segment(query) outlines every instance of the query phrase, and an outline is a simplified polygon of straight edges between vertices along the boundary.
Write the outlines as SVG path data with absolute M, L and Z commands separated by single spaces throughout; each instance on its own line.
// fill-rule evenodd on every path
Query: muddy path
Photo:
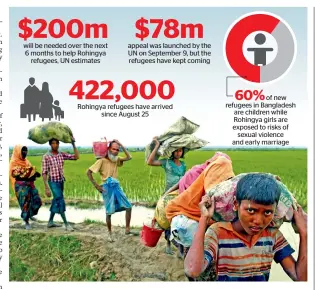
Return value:
M 86 255 L 92 256 L 89 261 L 90 267 L 96 269 L 98 280 L 102 280 L 102 277 L 107 276 L 114 272 L 118 281 L 187 281 L 184 275 L 183 268 L 183 261 L 177 258 L 176 255 L 171 256 L 164 253 L 166 244 L 163 234 L 156 248 L 149 248 L 142 245 L 139 236 L 126 236 L 123 228 L 118 227 L 114 227 L 113 231 L 115 242 L 112 243 L 107 241 L 108 237 L 105 225 L 95 224 L 71 224 L 76 231 L 69 233 L 62 228 L 47 229 L 46 223 L 34 222 L 30 231 L 35 234 L 58 235 L 69 235 L 74 236 L 80 240 L 84 246 L 84 250 L 86 250 Z M 21 221 L 10 221 L 10 233 L 27 231 L 23 227 Z M 97 257 L 95 260 L 95 253 Z
M 166 243 L 163 233 L 155 249 L 143 246 L 140 242 L 140 236 L 126 236 L 124 228 L 117 226 L 113 226 L 114 243 L 108 241 L 106 225 L 101 223 L 73 223 L 74 232 L 67 232 L 62 228 L 47 229 L 47 222 L 33 222 L 31 230 L 26 232 L 36 235 L 59 236 L 65 236 L 69 235 L 77 238 L 82 244 L 82 250 L 87 258 L 87 266 L 96 270 L 96 280 L 102 281 L 112 273 L 115 273 L 115 281 L 187 281 L 184 272 L 183 260 L 176 257 L 176 248 L 174 248 L 175 255 L 167 255 L 165 252 Z M 290 244 L 296 251 L 293 255 L 295 259 L 297 258 L 299 242 L 298 235 L 295 234 L 290 224 L 285 223 L 280 229 Z M 270 281 L 291 281 L 279 264 L 273 263 L 271 270 Z M 14 232 L 25 233 L 21 220 L 10 220 L 10 234 L 14 234 Z M 55 281 L 54 276 L 50 276 L 47 281 Z M 134 231 L 140 231 L 139 228 Z

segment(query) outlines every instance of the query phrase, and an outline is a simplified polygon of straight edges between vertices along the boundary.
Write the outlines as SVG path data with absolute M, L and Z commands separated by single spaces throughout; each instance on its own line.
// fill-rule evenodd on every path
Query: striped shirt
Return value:
M 280 231 L 277 229 L 266 228 L 260 235 L 254 235 L 249 243 L 243 236 L 235 231 L 230 222 L 219 222 L 212 225 L 206 232 L 205 237 L 204 249 L 206 262 L 205 269 L 214 259 L 217 269 L 217 281 L 268 281 L 271 267 L 273 259 L 278 263 L 287 257 L 291 255 L 294 251 L 288 243 Z

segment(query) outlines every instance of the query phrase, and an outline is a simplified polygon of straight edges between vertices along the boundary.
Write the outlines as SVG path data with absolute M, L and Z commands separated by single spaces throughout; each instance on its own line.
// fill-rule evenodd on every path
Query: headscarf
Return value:
M 31 165 L 31 164 L 27 158 L 23 159 L 22 156 L 22 149 L 24 146 L 19 144 L 14 147 L 10 162 L 9 169 L 9 174 L 11 181 L 12 186 L 14 191 L 15 191 L 15 178 L 12 177 L 12 172 L 14 168 L 14 167 L 18 166 L 25 167 L 30 167 Z

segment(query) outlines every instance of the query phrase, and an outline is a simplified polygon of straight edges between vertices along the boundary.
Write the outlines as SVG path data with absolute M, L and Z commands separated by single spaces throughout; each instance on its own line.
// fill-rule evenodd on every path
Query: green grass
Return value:
M 34 278 L 36 271 L 33 267 L 29 266 L 28 266 L 21 261 L 18 257 L 14 256 L 15 257 L 10 257 L 10 261 L 9 265 L 10 269 L 9 278 L 10 281 L 32 281 Z
M 283 182 L 296 197 L 300 204 L 306 209 L 307 203 L 307 150 L 283 150 L 269 151 L 225 151 L 232 159 L 235 174 L 247 172 L 267 172 L 279 175 Z M 155 203 L 164 191 L 165 182 L 164 170 L 160 167 L 150 167 L 144 163 L 144 152 L 132 152 L 133 159 L 125 163 L 123 167 L 119 169 L 119 179 L 124 190 L 129 199 L 134 202 L 142 202 Z M 65 175 L 66 179 L 65 188 L 65 198 L 72 200 L 92 201 L 101 200 L 101 196 L 94 188 L 86 176 L 86 171 L 95 161 L 94 154 L 81 154 L 79 161 L 65 161 Z M 194 165 L 202 163 L 214 155 L 214 151 L 195 151 L 187 154 L 185 160 L 188 169 Z M 41 156 L 32 156 L 28 159 L 41 171 Z M 44 186 L 41 178 L 35 184 L 44 198 Z M 95 176 L 99 183 L 101 178 Z M 11 198 L 15 195 L 10 191 Z M 83 202 L 82 206 L 85 206 Z
M 103 227 L 104 223 L 104 222 L 94 220 L 90 219 L 85 219 L 84 222 L 84 224 L 89 225 L 91 224 L 102 225 Z
M 76 237 L 68 236 L 47 236 L 44 234 L 10 232 L 10 281 L 96 281 L 96 271 L 90 268 L 89 261 L 94 258 L 89 255 L 84 254 L 84 248 Z

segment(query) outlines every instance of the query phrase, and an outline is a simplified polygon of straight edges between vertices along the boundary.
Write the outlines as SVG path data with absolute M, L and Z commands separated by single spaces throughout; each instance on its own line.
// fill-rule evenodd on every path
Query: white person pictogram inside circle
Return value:
M 276 40 L 271 34 L 264 31 L 256 31 L 249 34 L 246 38 L 243 43 L 242 49 L 244 56 L 248 62 L 254 65 L 259 66 L 265 66 L 273 62 L 277 55 L 278 51 L 278 45 Z

